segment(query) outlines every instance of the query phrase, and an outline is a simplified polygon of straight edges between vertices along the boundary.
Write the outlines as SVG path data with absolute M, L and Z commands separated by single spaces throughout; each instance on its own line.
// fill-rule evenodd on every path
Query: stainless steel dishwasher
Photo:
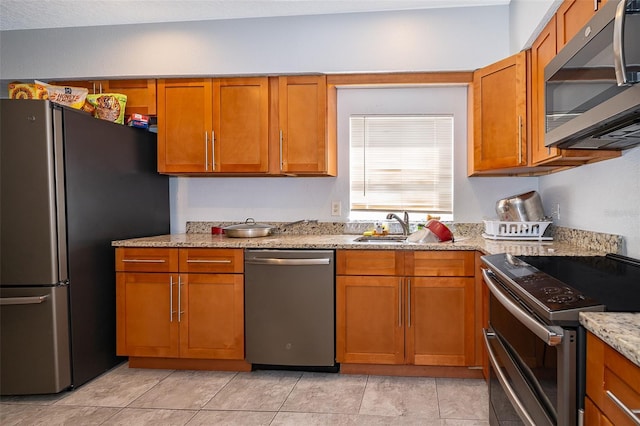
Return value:
M 245 253 L 245 334 L 246 360 L 254 365 L 275 366 L 335 367 L 335 275 L 334 250 L 253 250 L 247 249 Z

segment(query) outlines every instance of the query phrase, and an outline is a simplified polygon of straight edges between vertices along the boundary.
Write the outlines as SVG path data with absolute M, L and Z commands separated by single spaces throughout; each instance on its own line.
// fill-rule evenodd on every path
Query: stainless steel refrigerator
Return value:
M 121 362 L 115 351 L 115 262 L 111 240 L 170 233 L 168 177 L 156 173 L 156 135 L 145 130 L 132 128 L 93 118 L 86 113 L 38 100 L 15 100 L 1 99 L 0 104 L 0 358 L 0 395 L 55 393 L 81 385 Z

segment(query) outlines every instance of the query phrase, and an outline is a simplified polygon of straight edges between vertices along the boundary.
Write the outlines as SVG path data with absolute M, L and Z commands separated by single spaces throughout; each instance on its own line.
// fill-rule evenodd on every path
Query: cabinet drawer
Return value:
M 243 259 L 243 249 L 210 249 L 190 248 L 188 249 L 180 249 L 179 260 L 180 272 L 185 273 L 243 273 L 244 268 Z
M 391 250 L 339 250 L 336 254 L 336 273 L 340 275 L 404 275 L 404 252 Z
M 116 271 L 133 272 L 178 272 L 178 249 L 172 248 L 130 248 L 118 247 L 116 250 Z
M 415 251 L 409 254 L 405 267 L 405 274 L 415 276 L 474 276 L 474 267 L 475 251 Z

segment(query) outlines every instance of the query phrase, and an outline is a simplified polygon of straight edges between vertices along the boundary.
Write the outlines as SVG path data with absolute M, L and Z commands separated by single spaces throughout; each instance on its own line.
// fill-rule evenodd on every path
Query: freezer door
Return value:
M 55 131 L 61 132 L 61 121 L 54 131 L 54 119 L 48 101 L 1 99 L 0 104 L 1 134 L 0 143 L 0 285 L 51 285 L 66 280 L 66 259 L 61 259 L 59 253 L 65 253 L 64 242 L 64 222 L 58 218 L 64 218 L 64 201 L 57 198 L 57 187 L 63 183 L 56 179 L 56 163 L 61 164 L 61 152 L 55 153 Z
M 2 327 L 0 338 L 1 347 L 0 356 L 0 391 L 2 395 L 13 395 L 57 393 L 71 386 L 71 368 L 69 344 L 68 303 L 68 286 L 40 287 L 0 288 L 0 323 Z

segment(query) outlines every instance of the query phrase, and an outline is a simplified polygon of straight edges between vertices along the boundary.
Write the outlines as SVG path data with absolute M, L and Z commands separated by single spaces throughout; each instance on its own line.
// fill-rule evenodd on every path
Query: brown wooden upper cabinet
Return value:
M 474 73 L 473 86 L 473 136 L 468 157 L 469 165 L 469 175 L 483 174 L 497 170 L 527 166 L 527 74 L 528 52 L 521 52 L 478 70 Z
M 291 77 L 262 77 L 207 79 L 158 79 L 158 169 L 160 173 L 206 175 L 335 175 L 336 152 L 335 145 L 328 142 L 326 76 L 295 76 Z
M 49 83 L 53 84 L 87 88 L 90 94 L 103 93 L 119 93 L 127 95 L 127 101 L 125 109 L 125 115 L 129 115 L 135 113 L 152 116 L 156 116 L 156 79 L 124 79 L 122 80 L 97 80 L 53 81 Z
M 591 0 L 565 0 L 534 42 L 530 50 L 524 51 L 474 72 L 472 103 L 473 134 L 469 141 L 468 158 L 468 175 L 538 175 L 620 156 L 620 151 L 594 150 L 568 150 L 546 147 L 544 142 L 545 132 L 545 99 L 544 68 L 558 52 L 587 22 L 604 2 Z
M 597 6 L 603 4 L 602 0 L 596 3 L 592 0 L 566 0 L 560 7 L 534 42 L 531 49 L 532 102 L 531 107 L 531 165 L 561 166 L 575 166 L 620 156 L 620 151 L 596 150 L 568 150 L 545 146 L 545 90 L 544 69 L 560 50 L 587 22 L 595 14 Z
M 268 123 L 269 115 L 268 78 L 264 77 L 249 78 L 217 79 L 158 79 L 158 172 L 171 174 L 232 173 L 249 173 L 264 174 L 268 172 Z
M 329 143 L 327 105 L 328 101 L 326 76 L 279 76 L 278 81 L 278 141 L 279 163 L 278 171 L 284 174 L 307 175 L 336 175 L 336 148 L 335 143 Z

